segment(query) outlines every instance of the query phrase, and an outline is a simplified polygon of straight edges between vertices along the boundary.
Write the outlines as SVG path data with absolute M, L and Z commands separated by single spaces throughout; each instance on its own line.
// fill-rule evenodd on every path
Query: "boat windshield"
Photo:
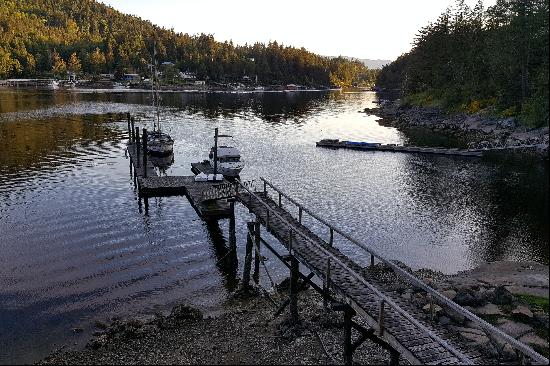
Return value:
M 228 156 L 224 157 L 219 157 L 218 160 L 219 161 L 223 163 L 224 162 L 238 162 L 240 161 L 240 157 L 234 156 Z

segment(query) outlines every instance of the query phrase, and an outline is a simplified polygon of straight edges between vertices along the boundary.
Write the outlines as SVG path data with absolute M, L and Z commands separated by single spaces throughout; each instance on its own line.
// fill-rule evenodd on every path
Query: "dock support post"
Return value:
M 384 300 L 380 300 L 379 305 L 378 325 L 378 336 L 381 337 L 383 336 L 384 332 L 384 323 L 383 325 L 384 319 L 384 310 L 385 302 Z
M 254 222 L 247 222 L 247 234 L 244 267 L 243 271 L 242 288 L 243 290 L 247 290 L 249 286 L 250 280 L 250 276 L 252 257 L 252 252 L 253 246 L 252 235 L 254 228 Z
M 289 292 L 290 304 L 290 310 L 291 320 L 293 323 L 297 323 L 299 319 L 298 317 L 297 296 L 297 283 L 299 275 L 299 262 L 295 257 L 291 257 L 290 280 Z
M 330 232 L 329 241 L 329 245 L 332 246 L 333 244 L 334 235 L 333 228 L 331 227 L 329 227 Z
M 229 231 L 229 250 L 231 250 L 235 249 L 236 245 L 236 233 L 235 216 L 234 212 L 235 208 L 235 202 L 236 201 L 232 200 L 228 203 L 230 203 L 230 210 Z
M 349 305 L 345 305 L 344 308 L 344 352 L 343 356 L 344 360 L 343 360 L 345 365 L 351 365 L 353 361 L 352 332 L 351 334 L 352 328 L 352 319 L 355 314 L 355 312 Z
M 256 221 L 255 223 L 254 221 L 254 236 L 255 252 L 254 273 L 254 278 L 256 283 L 259 283 L 259 270 L 261 258 L 260 241 L 260 222 Z
M 147 177 L 147 129 L 145 128 L 143 128 L 143 141 L 142 145 L 143 151 L 143 177 Z
M 137 137 L 135 141 L 136 151 L 136 159 L 137 167 L 139 167 L 141 166 L 140 161 L 140 149 L 141 147 L 139 135 L 139 127 L 135 127 L 134 132 L 134 136 L 138 136 Z
M 328 305 L 328 301 L 330 296 L 329 294 L 330 288 L 330 265 L 331 265 L 330 261 L 330 257 L 328 258 L 327 259 L 327 264 L 323 286 L 323 305 L 324 309 L 327 309 Z
M 299 222 L 301 225 L 302 221 L 302 207 L 299 207 Z
M 279 207 L 282 207 L 282 195 L 279 191 L 278 198 L 278 203 Z
M 370 266 L 372 270 L 374 267 L 374 256 L 372 253 L 370 256 Z
M 131 142 L 132 135 L 131 124 L 131 119 L 130 114 L 131 113 L 127 112 L 127 117 L 128 133 L 129 134 L 128 137 Z
M 148 215 L 149 211 L 149 206 L 148 197 L 146 196 L 144 196 L 144 211 L 146 216 Z
M 137 137 L 135 134 L 134 117 L 131 117 L 131 141 L 135 143 L 136 141 L 136 137 L 139 138 L 139 134 Z

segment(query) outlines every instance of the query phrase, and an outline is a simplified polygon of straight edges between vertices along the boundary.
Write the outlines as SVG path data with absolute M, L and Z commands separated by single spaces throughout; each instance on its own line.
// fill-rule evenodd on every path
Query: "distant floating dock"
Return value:
M 316 146 L 337 149 L 341 148 L 357 150 L 376 151 L 404 152 L 407 153 L 423 153 L 427 154 L 450 155 L 460 156 L 481 157 L 483 156 L 483 150 L 475 149 L 442 148 L 403 146 L 392 144 L 384 144 L 363 142 L 343 141 L 335 139 L 326 139 L 316 142 Z

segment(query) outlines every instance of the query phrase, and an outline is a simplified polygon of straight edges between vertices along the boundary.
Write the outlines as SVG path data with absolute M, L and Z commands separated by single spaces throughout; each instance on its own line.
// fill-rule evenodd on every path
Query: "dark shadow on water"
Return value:
M 234 219 L 230 219 L 230 229 L 227 241 L 217 220 L 209 220 L 204 223 L 206 227 L 208 235 L 208 239 L 212 246 L 216 261 L 216 265 L 223 279 L 224 285 L 228 292 L 233 292 L 238 284 L 238 278 L 237 274 L 238 266 L 238 262 L 235 238 Z

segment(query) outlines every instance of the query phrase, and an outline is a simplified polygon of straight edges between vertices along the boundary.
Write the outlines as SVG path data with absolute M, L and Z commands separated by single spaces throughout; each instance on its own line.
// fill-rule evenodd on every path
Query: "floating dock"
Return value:
M 198 214 L 203 219 L 220 219 L 230 217 L 233 213 L 231 203 L 226 199 L 212 199 L 216 194 L 212 191 L 219 187 L 226 187 L 229 182 L 225 179 L 221 181 L 195 182 L 195 176 L 158 176 L 153 165 L 148 157 L 144 158 L 142 144 L 135 142 L 130 142 L 127 148 L 133 170 L 134 181 L 138 189 L 140 197 L 146 198 L 164 196 L 185 195 Z
M 337 149 L 341 148 L 357 150 L 376 151 L 404 152 L 407 153 L 423 153 L 427 154 L 450 155 L 460 156 L 479 157 L 483 157 L 483 150 L 475 149 L 467 149 L 431 147 L 426 147 L 404 146 L 392 144 L 383 144 L 362 142 L 342 141 L 335 139 L 326 139 L 316 142 L 316 146 Z

